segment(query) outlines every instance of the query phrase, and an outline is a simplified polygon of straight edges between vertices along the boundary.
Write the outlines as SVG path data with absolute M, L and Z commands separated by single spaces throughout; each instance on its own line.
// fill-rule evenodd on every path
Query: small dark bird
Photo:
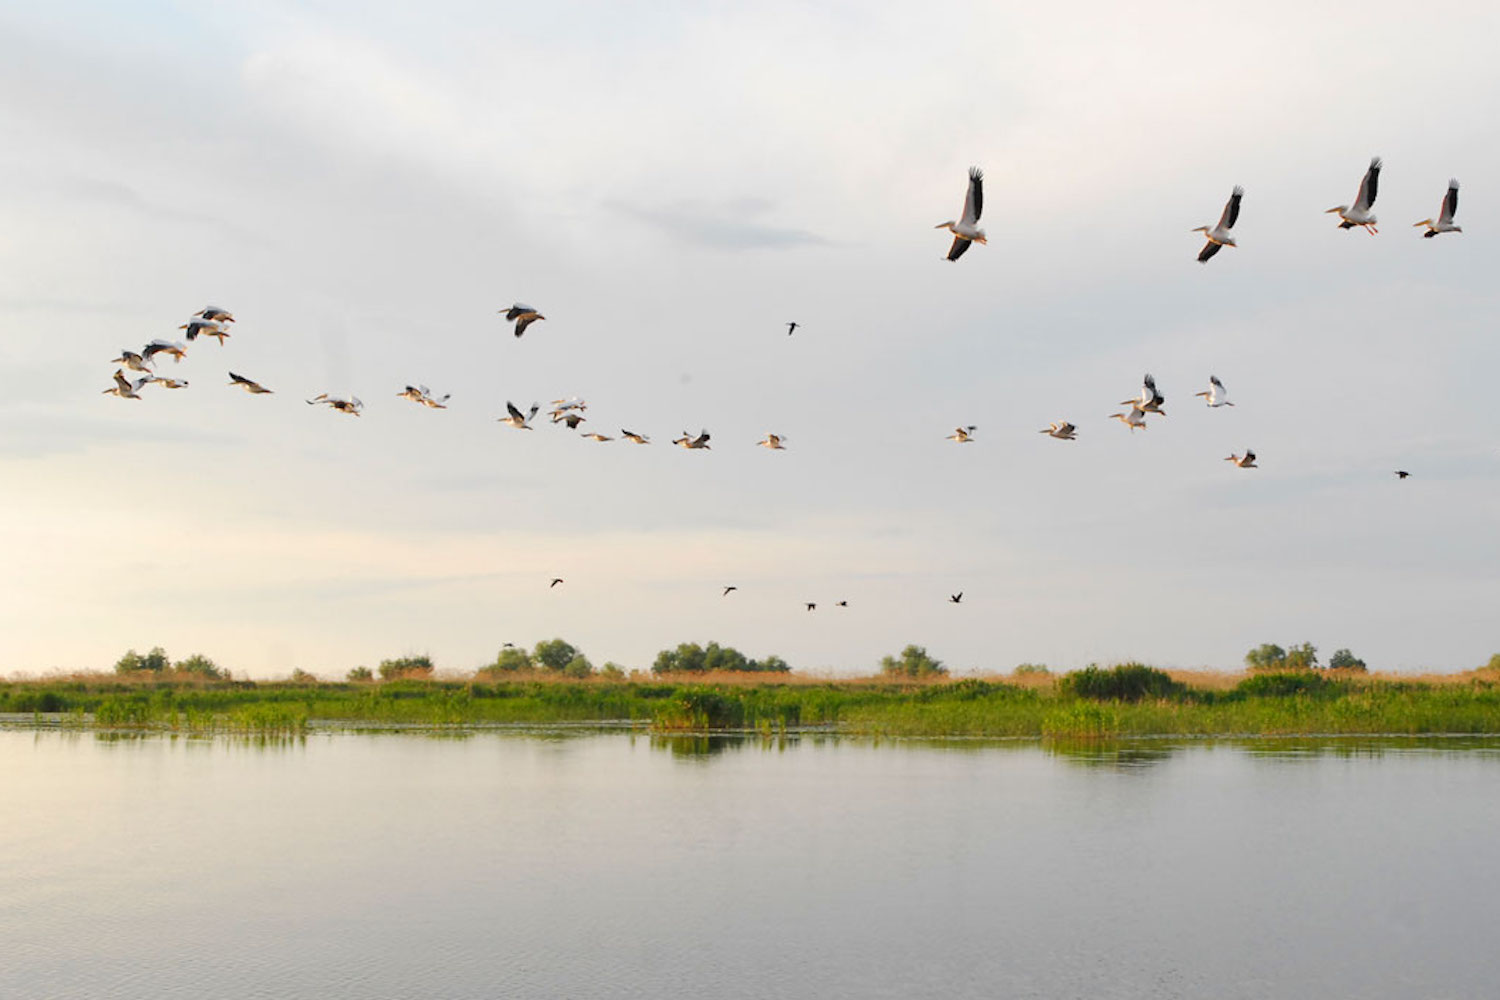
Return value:
M 723 588 L 723 592 L 721 596 L 726 596 L 730 593 L 737 590 L 737 586 L 732 585 L 728 585 Z
M 549 589 L 550 589 L 565 581 L 561 578 L 553 578 L 549 585 Z
M 806 602 L 806 610 L 810 612 L 815 610 L 817 606 L 816 603 L 810 602 Z
M 788 336 L 791 336 L 795 330 L 800 324 L 794 321 L 786 324 L 788 328 Z
M 510 642 L 506 642 L 502 644 L 502 648 L 515 648 L 514 643 Z
M 1396 470 L 1395 474 L 1399 479 L 1403 480 L 1407 478 L 1411 475 L 1408 471 L 1402 470 Z
M 848 604 L 847 600 L 841 600 L 835 603 L 837 607 L 843 607 L 847 608 Z
M 958 592 L 957 594 L 951 595 L 948 600 L 952 603 L 958 604 L 962 602 L 963 592 Z

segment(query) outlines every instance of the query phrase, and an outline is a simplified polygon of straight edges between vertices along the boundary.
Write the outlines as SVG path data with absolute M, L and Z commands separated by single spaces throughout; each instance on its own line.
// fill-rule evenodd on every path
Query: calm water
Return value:
M 725 997 L 1354 998 L 1473 998 L 1500 992 L 1496 905 L 1500 898 L 1500 742 L 1484 741 L 1136 745 L 1135 750 L 1062 753 L 1030 744 L 880 744 L 828 738 L 667 743 L 627 734 L 319 735 L 284 745 L 0 729 L 0 996 L 23 998 Z

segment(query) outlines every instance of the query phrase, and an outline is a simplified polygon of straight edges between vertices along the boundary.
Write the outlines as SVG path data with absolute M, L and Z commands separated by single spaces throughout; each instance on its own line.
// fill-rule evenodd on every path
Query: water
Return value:
M 835 739 L 659 741 L 633 734 L 316 735 L 288 743 L 142 738 L 0 728 L 0 998 L 712 997 L 1465 998 L 1494 995 L 1500 966 L 1493 939 L 1495 901 L 1500 899 L 1500 741 L 1171 743 L 1063 752 L 1028 743 L 882 743 Z

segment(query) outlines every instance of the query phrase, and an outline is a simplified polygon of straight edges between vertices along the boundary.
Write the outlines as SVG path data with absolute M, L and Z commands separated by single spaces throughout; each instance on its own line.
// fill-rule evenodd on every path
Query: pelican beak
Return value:
M 1325 210 L 1325 214 L 1337 213 L 1341 211 L 1342 207 L 1336 207 Z
M 979 236 L 975 238 L 974 242 L 976 242 L 987 245 L 987 237 L 983 236 Z

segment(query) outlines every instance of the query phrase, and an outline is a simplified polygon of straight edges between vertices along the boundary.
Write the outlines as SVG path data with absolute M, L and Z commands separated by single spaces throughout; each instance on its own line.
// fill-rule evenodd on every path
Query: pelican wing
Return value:
M 522 314 L 535 311 L 530 306 L 516 302 L 506 313 L 506 320 L 513 321 Z
M 517 421 L 524 422 L 526 418 L 519 409 L 515 407 L 513 403 L 506 401 L 507 409 L 511 418 Z
M 971 167 L 969 173 L 969 184 L 962 217 L 962 222 L 967 225 L 972 226 L 976 225 L 981 216 L 983 207 L 983 173 L 978 167 Z
M 1221 248 L 1219 243 L 1209 240 L 1196 259 L 1201 263 L 1206 262 L 1218 253 Z
M 1368 212 L 1375 202 L 1378 192 L 1378 180 L 1383 161 L 1378 157 L 1373 158 L 1360 186 L 1354 207 L 1355 211 Z
M 516 322 L 514 330 L 514 335 L 519 338 L 525 331 L 528 326 L 538 318 L 534 313 L 525 313 Z
M 946 259 L 949 261 L 956 261 L 968 250 L 972 241 L 960 236 L 955 236 L 954 240 Z
M 1450 179 L 1448 190 L 1440 214 L 1439 223 L 1451 224 L 1457 210 L 1458 202 L 1459 182 L 1455 179 Z
M 1241 200 L 1243 195 L 1243 188 L 1237 185 L 1233 190 L 1231 197 L 1226 204 L 1218 224 L 1216 228 L 1227 231 L 1235 225 L 1239 214 Z

